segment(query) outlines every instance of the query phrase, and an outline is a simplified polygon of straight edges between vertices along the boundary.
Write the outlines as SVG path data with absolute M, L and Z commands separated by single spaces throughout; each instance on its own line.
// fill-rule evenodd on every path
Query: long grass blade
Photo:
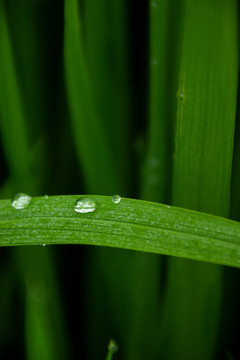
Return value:
M 80 161 L 81 166 L 84 172 L 89 191 L 95 191 L 99 193 L 112 193 L 117 192 L 120 187 L 120 179 L 117 175 L 117 164 L 115 164 L 112 152 L 103 129 L 100 119 L 95 106 L 94 97 L 94 92 L 84 52 L 81 19 L 79 15 L 79 8 L 76 0 L 65 0 L 65 20 L 64 43 L 64 53 L 66 81 L 68 97 L 76 147 Z M 97 157 L 101 161 L 96 161 Z
M 74 205 L 79 196 L 57 196 L 46 199 L 40 197 L 33 198 L 31 203 L 26 209 L 16 210 L 11 205 L 11 200 L 0 200 L 0 226 L 1 246 L 56 244 L 80 244 L 99 245 L 143 251 L 170 255 L 238 267 L 240 263 L 239 251 L 240 235 L 240 223 L 226 219 L 192 211 L 144 201 L 128 199 L 122 199 L 119 204 L 112 203 L 111 197 L 99 196 L 91 196 L 97 207 L 94 212 L 86 214 L 74 212 Z
M 35 248 L 26 247 L 23 252 L 23 248 L 16 249 L 15 258 L 21 278 L 18 284 L 22 284 L 22 290 L 25 295 L 26 301 L 25 311 L 26 315 L 25 327 L 26 345 L 26 357 L 28 360 L 35 359 L 66 359 L 69 355 L 69 350 L 67 347 L 67 341 L 63 341 L 66 337 L 65 324 L 63 324 L 63 317 L 61 313 L 61 296 L 56 281 L 56 277 L 55 270 L 53 266 L 53 255 L 51 249 L 35 247 Z
M 91 193 L 108 194 L 120 193 L 126 197 L 129 193 L 129 183 L 131 183 L 131 172 L 129 150 L 131 145 L 129 141 L 131 125 L 129 107 L 130 100 L 129 95 L 130 91 L 128 69 L 129 47 L 127 34 L 127 1 L 105 1 L 101 2 L 89 1 L 83 1 L 81 8 L 75 0 L 66 0 L 65 5 L 65 24 L 64 47 L 65 69 L 68 98 L 79 163 L 82 168 L 86 191 Z M 88 267 L 86 274 L 88 287 L 87 291 L 91 291 L 93 298 L 107 298 L 102 308 L 99 303 L 89 310 L 88 327 L 97 333 L 94 349 L 95 356 L 99 356 L 104 340 L 104 327 L 110 326 L 105 316 L 96 326 L 95 318 L 106 312 L 111 313 L 111 303 L 116 307 L 124 296 L 129 297 L 120 287 L 125 284 L 119 279 L 124 275 L 114 270 L 122 255 L 122 261 L 126 263 L 126 255 L 112 250 L 111 257 L 116 259 L 110 265 L 109 254 L 104 248 L 94 252 L 89 252 L 89 256 L 94 256 L 96 264 L 94 268 Z M 110 317 L 119 314 L 118 318 L 115 322 L 117 328 L 122 329 L 123 318 L 114 307 Z M 95 284 L 99 276 L 95 269 L 101 267 L 104 276 L 101 280 L 103 286 L 99 288 Z M 112 298 L 118 291 L 117 302 L 114 302 Z M 115 273 L 114 281 L 110 280 Z
M 8 166 L 10 170 L 10 176 L 4 191 L 10 193 L 21 191 L 25 191 L 35 194 L 41 192 L 40 177 L 36 176 L 33 170 L 33 162 L 36 167 L 37 158 L 36 154 L 39 155 L 39 149 L 32 148 L 36 138 L 33 129 L 37 132 L 37 128 L 32 127 L 33 123 L 33 105 L 40 119 L 41 118 L 38 106 L 38 100 L 34 100 L 31 109 L 26 110 L 27 105 L 30 101 L 29 97 L 31 93 L 31 84 L 35 83 L 30 74 L 25 74 L 25 88 L 19 80 L 19 68 L 17 68 L 15 63 L 16 57 L 12 44 L 13 40 L 9 35 L 13 33 L 9 29 L 9 17 L 7 17 L 3 2 L 0 2 L 0 56 L 1 60 L 0 73 L 0 122 L 4 148 Z M 48 335 L 46 331 L 46 326 L 40 321 L 41 317 L 48 319 L 47 323 L 47 327 L 50 332 L 60 333 L 62 325 L 61 320 L 61 312 L 59 312 L 59 323 L 57 324 L 52 318 L 48 317 L 46 306 L 41 306 L 37 301 L 33 302 L 26 291 L 24 298 L 26 301 L 26 338 L 27 358 L 30 359 L 41 357 L 46 358 L 47 353 L 52 358 L 62 356 L 56 345 L 54 351 L 48 350 Z M 18 264 L 26 260 L 26 252 L 34 263 L 38 264 L 38 273 L 44 273 L 44 261 L 44 257 L 38 249 L 22 249 L 17 251 L 15 260 L 18 259 Z M 25 67 L 27 58 L 29 68 L 31 68 L 30 64 L 35 65 L 31 57 L 32 53 L 17 54 L 25 59 L 22 72 L 27 71 Z M 24 29 L 17 34 L 17 43 L 21 39 L 27 41 L 23 34 L 26 29 L 24 25 Z M 66 343 L 66 336 L 59 336 L 60 340 L 64 347 Z M 42 347 L 37 347 L 36 337 L 41 338 Z M 32 271 L 26 265 L 25 272 L 26 278 Z M 53 268 L 48 254 L 48 270 Z M 15 268 L 15 272 L 19 273 L 19 268 Z M 52 288 L 54 285 L 54 280 L 52 275 Z M 18 14 L 18 21 L 23 14 Z M 57 298 L 56 291 L 53 295 Z M 38 350 L 41 348 L 44 354 Z M 19 283 L 23 282 L 21 277 Z M 39 168 L 37 173 L 40 173 Z M 50 270 L 49 277 L 51 277 Z
M 14 59 L 5 10 L 3 2 L 0 2 L 0 57 L 1 61 L 0 72 L 0 118 L 1 134 L 8 165 L 10 170 L 10 174 L 14 180 L 17 191 L 26 191 L 35 192 L 34 183 L 32 180 L 30 168 L 29 149 L 29 138 L 26 123 L 26 117 L 17 77 Z
M 214 1 L 185 1 L 185 10 L 183 22 L 183 37 L 182 42 L 176 131 L 173 182 L 173 204 L 175 205 L 223 216 L 229 216 L 231 172 L 236 108 L 238 71 L 238 48 L 237 1 Z M 169 260 L 168 288 L 166 298 L 165 321 L 163 325 L 163 332 L 168 338 L 165 356 L 169 359 L 210 359 L 214 357 L 219 329 L 222 301 L 222 268 L 174 259 Z
M 170 85 L 168 75 L 168 48 L 167 44 L 169 35 L 168 30 L 168 20 L 170 8 L 170 1 L 149 1 L 149 8 L 150 27 L 149 36 L 149 48 L 148 65 L 149 69 L 148 100 L 148 119 L 147 154 L 144 160 L 141 189 L 140 194 L 141 199 L 166 203 L 168 198 L 167 193 L 169 189 L 167 182 L 171 165 L 171 153 L 169 150 L 169 133 L 170 129 L 168 115 L 169 105 L 167 99 L 168 89 Z M 157 338 L 160 318 L 159 313 L 161 301 L 160 300 L 160 288 L 162 264 L 163 258 L 149 254 L 145 254 L 136 252 L 131 260 L 132 265 L 128 280 L 130 289 L 132 289 L 131 296 L 131 316 L 129 320 L 130 333 L 127 351 L 127 359 L 136 360 L 141 357 L 151 359 L 156 357 L 156 349 L 159 343 Z

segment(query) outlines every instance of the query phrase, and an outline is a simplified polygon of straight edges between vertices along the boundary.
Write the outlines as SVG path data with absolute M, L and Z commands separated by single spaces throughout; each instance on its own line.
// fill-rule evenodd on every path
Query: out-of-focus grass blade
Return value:
M 14 60 L 17 67 L 19 88 L 21 88 L 21 100 L 24 105 L 24 110 L 26 117 L 28 130 L 31 135 L 31 144 L 37 140 L 43 131 L 43 126 L 46 120 L 46 100 L 44 96 L 46 92 L 46 85 L 44 89 L 46 78 L 44 70 L 45 47 L 44 49 L 45 42 L 42 40 L 43 34 L 41 27 L 41 12 L 47 0 L 36 0 L 28 1 L 16 1 L 10 2 L 6 1 L 6 10 L 14 51 Z
M 169 152 L 168 139 L 169 122 L 167 121 L 168 107 L 168 102 L 166 98 L 167 90 L 169 85 L 168 80 L 168 55 L 167 51 L 168 29 L 168 20 L 170 4 L 168 0 L 160 0 L 156 1 L 150 1 L 150 42 L 149 65 L 150 70 L 149 79 L 149 124 L 148 151 L 143 175 L 142 198 L 148 200 L 165 202 L 166 196 L 166 180 L 168 176 L 168 156 Z
M 11 175 L 15 184 L 15 188 L 19 191 L 29 191 L 35 193 L 34 182 L 31 177 L 30 170 L 29 147 L 28 134 L 27 134 L 25 113 L 22 102 L 15 67 L 8 27 L 3 2 L 0 2 L 0 57 L 1 61 L 0 72 L 0 117 L 1 135 L 7 160 Z
M 31 149 L 32 144 L 35 140 L 32 129 L 29 132 L 29 121 L 33 120 L 27 119 L 29 113 L 26 109 L 26 103 L 21 99 L 26 98 L 26 93 L 22 94 L 21 91 L 27 88 L 21 86 L 15 64 L 15 56 L 12 45 L 12 40 L 10 38 L 6 14 L 3 2 L 0 2 L 0 56 L 1 60 L 0 73 L 0 114 L 2 139 L 7 161 L 10 171 L 9 186 L 4 189 L 4 191 L 12 191 L 16 192 L 25 191 L 32 194 L 37 194 L 40 190 L 39 178 L 35 177 L 32 171 L 33 159 L 36 160 L 35 151 Z M 39 354 L 39 350 L 36 345 L 36 336 L 39 336 L 46 349 L 48 342 L 46 329 L 40 320 L 41 316 L 47 318 L 46 307 L 36 306 L 31 302 L 27 296 L 26 311 L 27 316 L 26 319 L 28 331 L 26 340 L 28 345 L 28 349 L 32 348 L 28 353 L 29 358 L 36 358 Z M 45 269 L 41 267 L 43 256 L 32 249 L 31 252 L 35 262 L 39 265 L 38 270 L 40 274 Z M 60 325 L 56 324 L 55 320 L 48 318 L 48 328 L 51 331 L 58 329 Z M 26 249 L 18 250 L 17 257 L 19 261 L 26 256 Z M 59 342 L 64 344 L 67 336 L 63 336 Z M 60 354 L 57 355 L 58 349 L 56 346 L 55 353 L 55 358 L 59 358 Z M 23 55 L 25 66 L 25 60 L 30 57 Z M 27 91 L 30 92 L 28 80 Z M 23 37 L 23 42 L 27 39 Z M 35 349 L 35 355 L 33 354 Z
M 16 255 L 17 257 L 18 269 L 20 269 L 20 274 L 23 279 L 24 290 L 26 298 L 26 306 L 25 311 L 26 321 L 25 325 L 26 341 L 26 355 L 27 359 L 47 359 L 51 360 L 58 359 L 66 359 L 70 355 L 66 346 L 67 342 L 61 340 L 66 337 L 62 321 L 62 316 L 60 306 L 60 302 L 59 291 L 56 287 L 56 282 L 52 264 L 52 257 L 49 249 L 30 248 L 26 248 L 24 252 L 19 248 Z M 43 253 L 39 256 L 40 251 Z
M 98 116 L 96 120 L 100 123 L 103 130 L 106 135 L 107 144 L 112 154 L 108 153 L 108 157 L 114 159 L 114 166 L 117 170 L 117 175 L 121 180 L 119 188 L 115 187 L 114 191 L 126 196 L 131 180 L 131 170 L 130 166 L 131 150 L 129 149 L 131 145 L 130 132 L 131 125 L 129 69 L 130 58 L 129 51 L 130 49 L 128 31 L 128 21 L 129 14 L 127 11 L 129 4 L 126 0 L 115 0 L 117 1 L 105 0 L 100 2 L 93 0 L 86 0 L 84 3 L 84 15 L 82 19 L 83 23 L 81 28 L 83 35 L 85 55 L 89 78 L 91 82 L 93 93 L 94 106 Z M 108 191 L 105 195 L 110 195 Z
M 180 206 L 228 217 L 229 213 L 231 171 L 237 94 L 238 66 L 238 53 L 237 2 L 224 0 L 220 1 L 185 1 L 185 12 L 183 22 L 183 43 L 182 43 L 175 145 L 173 184 L 173 205 Z M 169 259 L 168 288 L 166 298 L 165 322 L 163 324 L 163 332 L 168 338 L 164 355 L 167 359 L 213 359 L 218 335 L 222 294 L 222 268 L 208 265 L 174 259 Z
M 107 360 L 112 360 L 113 358 L 113 354 L 117 352 L 118 350 L 118 346 L 114 340 L 112 339 L 110 339 L 108 346 L 108 353 L 106 359 Z
M 170 2 L 165 0 L 161 1 L 149 1 L 149 8 L 150 26 L 149 39 L 150 43 L 149 50 L 149 66 L 148 117 L 148 122 L 147 155 L 144 161 L 141 191 L 141 198 L 147 200 L 158 201 L 163 203 L 167 201 L 167 179 L 169 176 L 169 168 L 171 165 L 171 155 L 169 149 L 169 141 L 168 131 L 170 130 L 168 112 L 169 104 L 167 100 L 168 89 L 170 85 L 168 77 L 168 63 L 169 63 L 167 47 L 168 37 L 168 21 L 170 6 Z M 161 262 L 162 258 L 152 254 L 135 253 L 131 261 L 132 265 L 128 280 L 129 288 L 131 290 L 131 315 L 129 318 L 129 338 L 128 347 L 126 353 L 126 358 L 133 360 L 141 358 L 155 359 L 159 342 L 156 338 L 158 335 L 160 306 L 161 302 L 160 297 Z
M 83 170 L 83 175 L 86 181 L 86 191 L 92 193 L 109 194 L 119 193 L 124 196 L 130 195 L 129 185 L 132 181 L 131 154 L 130 130 L 131 126 L 130 101 L 129 61 L 130 53 L 128 30 L 129 14 L 127 10 L 130 4 L 125 0 L 95 2 L 91 0 L 82 2 L 82 7 L 78 8 L 76 0 L 67 0 L 65 4 L 65 67 L 68 96 L 79 160 Z M 100 336 L 106 336 L 105 329 L 113 325 L 120 332 L 115 335 L 119 338 L 125 333 L 123 329 L 126 322 L 126 316 L 122 316 L 121 311 L 123 305 L 129 297 L 126 288 L 124 279 L 129 275 L 126 270 L 130 255 L 125 253 L 108 249 L 96 249 L 89 252 L 89 256 L 94 256 L 95 262 L 95 267 L 87 269 L 86 273 L 88 288 L 91 287 L 91 294 L 95 293 L 92 299 L 106 297 L 103 308 L 98 302 L 89 311 L 88 321 L 87 325 L 92 332 L 96 332 L 96 339 L 94 348 L 95 356 L 99 356 L 104 340 Z M 99 276 L 100 267 L 103 275 L 101 279 L 102 287 L 95 287 L 96 280 Z M 95 318 L 104 313 L 104 321 L 96 323 Z M 119 262 L 125 263 L 125 269 L 117 271 Z M 90 336 L 90 346 L 92 339 Z
M 82 26 L 77 1 L 75 0 L 65 0 L 65 18 L 64 41 L 64 53 L 66 80 L 67 90 L 74 135 L 76 147 L 89 191 L 104 193 L 113 193 L 120 189 L 120 177 L 118 176 L 117 165 L 114 160 L 114 158 L 101 122 L 95 106 L 94 93 L 84 51 L 82 35 Z
M 17 210 L 11 206 L 11 200 L 0 200 L 0 232 L 1 246 L 55 244 L 84 244 L 108 246 L 170 255 L 238 267 L 240 266 L 240 224 L 226 219 L 192 211 L 144 201 L 128 199 L 122 199 L 119 204 L 113 204 L 111 197 L 99 196 L 90 196 L 96 206 L 96 210 L 91 213 L 78 213 L 73 209 L 78 196 L 57 196 L 47 198 L 33 198 L 29 206 L 25 209 Z
M 0 285 L 1 289 L 0 306 L 0 316 L 1 320 L 0 333 L 0 353 L 2 357 L 4 353 L 7 354 L 7 349 L 9 341 L 14 335 L 14 315 L 12 309 L 12 298 L 14 285 L 13 280 L 13 273 L 8 266 L 9 262 L 5 261 L 5 263 L 1 265 Z M 1 257 L 1 263 L 3 258 Z
M 240 220 L 240 185 L 239 187 L 240 179 L 240 86 L 239 84 L 238 97 L 238 105 L 236 122 L 235 133 L 234 149 L 233 158 L 232 174 L 231 193 L 231 218 L 235 220 Z M 239 83 L 240 85 L 240 80 Z

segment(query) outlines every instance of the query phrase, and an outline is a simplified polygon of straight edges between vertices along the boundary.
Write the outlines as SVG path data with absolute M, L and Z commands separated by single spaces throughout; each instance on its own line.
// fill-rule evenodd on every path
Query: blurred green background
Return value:
M 76 194 L 112 194 L 170 204 L 240 220 L 240 154 L 238 100 L 239 66 L 239 3 L 234 0 L 101 0 L 0 0 L 0 154 L 1 158 L 0 187 L 1 199 L 10 198 L 16 193 L 24 192 L 32 196 Z M 0 248 L 0 357 L 23 359 L 105 359 L 109 338 L 114 337 L 120 347 L 114 358 L 131 360 L 152 359 L 177 360 L 238 359 L 240 355 L 238 343 L 239 331 L 239 270 L 225 267 L 123 250 L 72 245 L 48 247 Z

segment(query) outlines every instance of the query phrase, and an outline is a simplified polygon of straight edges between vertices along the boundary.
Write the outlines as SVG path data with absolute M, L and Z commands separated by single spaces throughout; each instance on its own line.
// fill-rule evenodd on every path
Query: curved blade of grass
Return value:
M 96 203 L 97 208 L 93 213 L 83 214 L 74 212 L 74 205 L 79 196 L 57 196 L 46 199 L 38 197 L 33 198 L 29 207 L 18 211 L 11 206 L 11 200 L 0 200 L 0 246 L 56 244 L 83 244 L 107 246 L 170 255 L 238 267 L 240 266 L 240 223 L 226 219 L 192 211 L 139 200 L 124 199 L 118 204 L 112 203 L 111 197 L 99 196 L 90 196 Z
M 185 1 L 185 12 L 183 22 L 183 35 L 178 96 L 178 106 L 176 130 L 173 181 L 173 204 L 179 206 L 224 216 L 229 216 L 231 170 L 237 94 L 238 66 L 238 55 L 237 2 L 224 0 L 220 1 L 201 1 Z M 165 357 L 169 359 L 212 359 L 215 353 L 220 321 L 222 301 L 222 268 L 174 259 L 169 259 L 169 269 L 168 288 L 166 298 L 165 320 L 162 331 L 168 339 Z

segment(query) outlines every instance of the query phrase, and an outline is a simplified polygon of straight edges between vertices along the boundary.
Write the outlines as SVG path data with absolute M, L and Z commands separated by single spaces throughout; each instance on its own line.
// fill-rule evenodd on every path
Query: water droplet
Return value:
M 172 207 L 169 205 L 166 207 L 169 209 Z
M 14 207 L 16 209 L 25 209 L 30 203 L 32 198 L 28 195 L 23 193 L 19 193 L 14 196 L 12 203 L 12 207 Z
M 44 199 L 48 199 L 50 197 L 48 195 L 44 195 Z
M 85 197 L 81 197 L 83 198 L 80 198 L 76 201 L 74 209 L 76 212 L 83 213 L 87 213 L 94 212 L 96 209 L 96 204 L 94 200 L 90 198 Z
M 41 247 L 45 247 L 47 245 L 45 244 L 40 244 Z
M 112 198 L 112 202 L 116 204 L 120 202 L 121 201 L 121 197 L 118 195 L 113 195 Z

